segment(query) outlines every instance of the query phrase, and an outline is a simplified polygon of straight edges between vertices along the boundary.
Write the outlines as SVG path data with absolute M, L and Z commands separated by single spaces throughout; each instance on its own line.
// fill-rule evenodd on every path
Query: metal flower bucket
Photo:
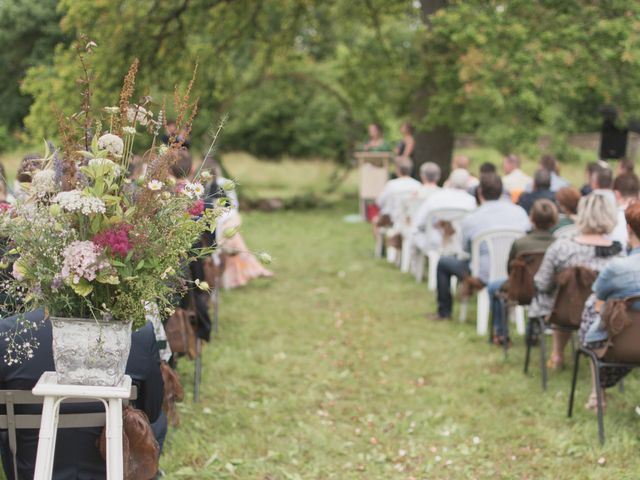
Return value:
M 53 354 L 56 373 L 60 383 L 78 385 L 105 386 L 114 386 L 120 383 L 124 375 L 131 346 L 131 332 L 132 322 L 125 322 L 75 318 L 52 317 L 48 318 L 52 323 L 53 349 Z

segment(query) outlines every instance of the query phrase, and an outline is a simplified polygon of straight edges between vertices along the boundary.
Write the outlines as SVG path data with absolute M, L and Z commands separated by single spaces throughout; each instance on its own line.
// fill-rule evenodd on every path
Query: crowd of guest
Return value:
M 418 265 L 436 251 L 437 264 L 427 266 L 437 270 L 437 309 L 428 316 L 435 321 L 451 320 L 454 304 L 451 277 L 489 291 L 492 323 L 491 342 L 503 348 L 511 343 L 506 312 L 510 301 L 506 292 L 509 288 L 508 279 L 515 260 L 529 254 L 537 254 L 541 260 L 531 274 L 532 299 L 528 305 L 528 318 L 548 321 L 558 301 L 559 274 L 572 268 L 583 268 L 597 275 L 592 295 L 585 303 L 577 306 L 583 314 L 578 338 L 584 348 L 597 348 L 607 341 L 607 330 L 601 322 L 599 306 L 610 298 L 624 298 L 640 294 L 640 267 L 635 259 L 640 251 L 640 181 L 630 161 L 620 161 L 615 170 L 605 161 L 589 163 L 586 170 L 587 182 L 578 190 L 560 175 L 560 164 L 554 156 L 548 154 L 541 157 L 531 176 L 522 170 L 520 158 L 514 154 L 504 157 L 501 177 L 493 163 L 482 164 L 477 178 L 471 174 L 469 157 L 455 156 L 448 178 L 442 180 L 440 167 L 432 162 L 423 163 L 419 168 L 420 182 L 410 177 L 412 169 L 411 159 L 400 155 L 396 161 L 396 176 L 387 182 L 376 202 L 380 212 L 373 220 L 375 235 L 402 236 L 402 242 L 393 244 L 411 258 L 411 267 L 417 272 Z M 481 243 L 478 250 L 477 271 L 471 272 L 472 244 L 484 234 L 503 230 L 521 237 L 513 242 L 505 270 L 508 274 L 503 278 L 490 278 L 490 248 Z M 552 347 L 547 363 L 550 369 L 561 369 L 565 363 L 565 348 L 574 332 L 567 329 L 551 329 Z M 597 388 L 609 388 L 627 373 L 628 369 L 609 370 L 600 375 L 600 385 L 595 385 L 586 407 L 594 410 Z M 455 222 L 437 215 L 452 209 L 464 212 L 462 219 Z

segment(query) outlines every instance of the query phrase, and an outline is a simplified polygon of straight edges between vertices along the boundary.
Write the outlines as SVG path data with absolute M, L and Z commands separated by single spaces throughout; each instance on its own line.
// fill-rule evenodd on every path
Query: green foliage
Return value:
M 160 90 L 159 85 L 185 84 L 196 61 L 200 64 L 195 90 L 200 97 L 202 114 L 195 126 L 196 143 L 226 111 L 232 113 L 225 148 L 247 148 L 263 156 L 323 154 L 332 149 L 340 159 L 353 139 L 365 133 L 346 126 L 377 120 L 388 126 L 408 117 L 423 130 L 445 125 L 458 132 L 475 133 L 487 144 L 503 151 L 516 150 L 536 154 L 541 136 L 566 153 L 565 134 L 596 129 L 599 123 L 598 107 L 612 103 L 620 109 L 622 123 L 631 118 L 640 105 L 640 3 L 621 0 L 594 2 L 587 0 L 467 0 L 453 0 L 429 18 L 425 15 L 432 1 L 368 0 L 363 2 L 274 0 L 225 2 L 205 0 L 188 2 L 61 0 L 59 8 L 64 34 L 71 38 L 85 32 L 99 44 L 93 61 L 98 80 L 93 99 L 101 104 L 114 103 L 121 78 L 134 56 L 142 59 L 138 84 L 160 102 L 163 95 L 171 96 L 171 89 Z M 35 98 L 26 122 L 35 137 L 55 133 L 52 107 L 72 104 L 78 70 L 74 52 L 63 43 L 56 50 L 52 64 L 39 64 L 30 69 L 22 90 Z
M 0 83 L 3 87 L 0 91 L 0 125 L 9 130 L 20 127 L 29 110 L 31 100 L 28 95 L 20 94 L 19 86 L 28 68 L 40 65 L 47 65 L 51 63 L 55 45 L 66 40 L 59 28 L 60 15 L 56 10 L 57 0 L 12 0 L 0 2 L 0 43 L 3 47 L 0 51 Z
M 346 157 L 351 125 L 345 111 L 335 97 L 304 84 L 294 84 L 284 80 L 269 83 L 239 97 L 230 109 L 229 115 L 230 119 L 222 139 L 222 148 L 244 150 L 256 156 L 276 158 L 283 155 L 295 157 Z

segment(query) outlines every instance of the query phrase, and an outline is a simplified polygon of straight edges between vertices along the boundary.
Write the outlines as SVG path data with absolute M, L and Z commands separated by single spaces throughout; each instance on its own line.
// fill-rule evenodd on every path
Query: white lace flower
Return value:
M 110 114 L 115 114 L 119 113 L 120 109 L 118 106 L 106 106 L 108 107 L 104 107 L 104 111 Z
M 132 123 L 135 121 L 142 126 L 146 126 L 153 115 L 151 111 L 146 110 L 143 106 L 133 105 L 128 108 L 127 113 L 127 117 L 128 121 Z
M 136 131 L 135 127 L 128 126 L 124 126 L 126 127 L 123 127 L 123 132 L 126 134 L 131 135 L 135 135 Z
M 41 198 L 48 194 L 56 191 L 56 183 L 55 179 L 56 175 L 55 171 L 50 169 L 44 169 L 46 170 L 41 170 L 34 174 L 31 184 L 33 189 L 37 196 Z
M 124 148 L 124 143 L 122 139 L 116 135 L 108 133 L 101 136 L 98 140 L 98 148 L 102 150 L 106 150 L 110 153 L 114 155 L 118 156 L 122 155 Z
M 164 185 L 162 181 L 157 180 L 153 180 L 149 182 L 148 181 L 147 187 L 149 190 L 156 191 L 161 190 Z
M 57 203 L 67 212 L 80 212 L 86 215 L 98 213 L 106 213 L 106 208 L 104 203 L 100 198 L 93 196 L 87 196 L 77 189 L 65 192 L 60 192 L 54 197 L 53 202 Z

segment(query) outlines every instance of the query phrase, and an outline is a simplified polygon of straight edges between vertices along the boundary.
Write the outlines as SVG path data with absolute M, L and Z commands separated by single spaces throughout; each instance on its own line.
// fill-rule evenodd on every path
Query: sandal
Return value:
M 597 394 L 595 393 L 591 393 L 588 400 L 586 404 L 584 405 L 585 409 L 597 412 Z M 604 396 L 604 391 L 603 393 L 603 398 L 602 407 L 603 413 L 606 409 L 606 400 Z
M 548 359 L 547 363 L 547 367 L 548 369 L 556 371 L 564 369 L 564 360 L 561 358 L 556 357 L 554 358 L 553 356 Z

